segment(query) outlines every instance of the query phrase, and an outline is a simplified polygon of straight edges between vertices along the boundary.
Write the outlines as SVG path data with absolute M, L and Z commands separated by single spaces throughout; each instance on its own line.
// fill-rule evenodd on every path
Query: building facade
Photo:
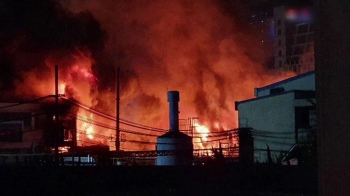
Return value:
M 43 151 L 42 147 L 44 146 L 44 135 L 45 123 L 43 123 L 47 121 L 47 116 L 44 115 L 40 104 L 28 104 L 18 105 L 11 103 L 0 103 L 0 151 L 3 153 L 29 153 L 37 151 Z
M 58 146 L 63 146 L 76 147 L 76 142 L 75 119 L 65 114 L 70 106 L 66 104 L 60 104 L 60 121 L 59 125 L 55 125 L 55 110 L 54 104 L 47 103 L 43 104 L 35 103 L 26 103 L 22 104 L 14 103 L 0 103 L 0 153 L 5 154 L 29 154 L 36 153 L 51 152 L 53 147 L 55 146 L 55 137 L 57 137 Z
M 314 32 L 313 15 L 313 11 L 312 7 L 308 6 L 297 6 L 299 7 L 291 6 L 280 6 L 274 8 L 274 60 L 275 58 L 274 67 L 276 69 L 286 71 L 292 71 L 299 74 L 314 70 Z
M 274 160 L 283 157 L 289 150 L 292 146 L 307 139 L 310 130 L 315 124 L 315 76 L 313 71 L 311 71 L 267 86 L 255 89 L 255 98 L 236 102 L 236 110 L 238 110 L 239 124 L 240 128 L 252 128 L 254 152 L 253 158 L 254 162 L 266 162 L 268 159 L 268 150 Z

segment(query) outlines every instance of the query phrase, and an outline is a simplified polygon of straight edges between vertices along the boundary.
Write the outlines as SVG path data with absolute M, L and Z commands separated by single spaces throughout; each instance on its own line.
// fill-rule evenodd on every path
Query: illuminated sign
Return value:
M 292 8 L 287 10 L 286 11 L 286 19 L 290 21 L 301 22 L 310 22 L 312 20 L 312 16 L 313 16 L 312 12 L 310 8 L 304 8 L 298 9 Z

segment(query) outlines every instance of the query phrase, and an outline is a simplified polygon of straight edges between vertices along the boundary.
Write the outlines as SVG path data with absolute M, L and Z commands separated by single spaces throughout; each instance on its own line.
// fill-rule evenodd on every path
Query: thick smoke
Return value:
M 239 26 L 234 14 L 228 15 L 216 1 L 206 0 L 197 1 L 175 0 L 168 1 L 160 0 L 106 0 L 102 1 L 96 0 L 55 1 L 49 0 L 13 1 L 9 0 L 0 2 L 0 48 L 0 90 L 4 92 L 3 99 L 14 93 L 19 97 L 34 97 L 53 93 L 53 64 L 60 65 L 60 79 L 67 84 L 66 93 L 113 115 L 115 106 L 115 69 L 117 65 L 122 69 L 121 102 L 121 117 L 129 120 L 157 127 L 168 128 L 166 94 L 167 90 L 180 90 L 180 118 L 196 117 L 211 127 L 218 124 L 223 128 L 237 127 L 237 115 L 234 109 L 234 101 L 253 97 L 253 88 L 264 85 L 282 78 L 266 71 L 260 60 L 260 49 L 256 43 L 260 41 L 254 34 L 249 34 L 240 22 Z
M 106 47 L 112 63 L 107 67 L 95 67 L 96 73 L 105 86 L 100 91 L 106 93 L 100 104 L 113 105 L 114 101 L 109 94 L 114 93 L 112 75 L 115 66 L 119 66 L 129 74 L 123 74 L 122 99 L 123 111 L 122 116 L 128 119 L 166 128 L 167 114 L 166 91 L 171 90 L 179 90 L 181 94 L 180 109 L 182 118 L 193 117 L 199 117 L 201 122 L 207 122 L 210 127 L 216 122 L 220 122 L 225 127 L 237 127 L 236 114 L 234 107 L 234 101 L 253 97 L 253 88 L 266 84 L 277 79 L 272 73 L 268 73 L 257 60 L 261 50 L 256 43 L 260 41 L 253 34 L 249 34 L 233 17 L 229 17 L 219 4 L 210 0 L 192 1 L 174 0 L 170 1 L 156 0 L 147 1 L 141 0 L 100 1 L 96 0 L 85 0 L 83 1 L 66 1 L 66 6 L 76 12 L 87 10 L 92 12 L 109 34 L 109 38 Z
M 0 63 L 1 67 L 0 76 L 0 89 L 3 93 L 1 97 L 3 101 L 7 99 L 12 101 L 14 95 L 18 99 L 28 99 L 32 97 L 42 96 L 54 93 L 54 65 L 58 63 L 60 70 L 60 81 L 65 81 L 70 80 L 71 83 L 77 82 L 78 77 L 74 77 L 74 65 L 81 63 L 85 64 L 85 71 L 95 62 L 91 59 L 99 60 L 104 47 L 106 36 L 99 23 L 90 12 L 86 11 L 78 13 L 74 13 L 62 7 L 58 2 L 49 0 L 33 0 L 29 1 L 13 0 L 2 0 L 0 3 Z M 88 90 L 94 93 L 92 88 Z M 74 92 L 73 88 L 70 92 Z

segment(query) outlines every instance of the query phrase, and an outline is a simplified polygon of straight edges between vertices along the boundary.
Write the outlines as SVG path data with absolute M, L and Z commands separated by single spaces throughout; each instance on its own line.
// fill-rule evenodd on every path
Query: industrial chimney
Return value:
M 180 101 L 179 96 L 179 92 L 177 91 L 169 91 L 168 93 L 169 111 L 169 115 L 170 131 L 179 131 L 179 113 L 178 102 Z
M 163 135 L 157 138 L 157 144 L 156 148 L 158 153 L 157 158 L 157 165 L 162 166 L 189 165 L 192 165 L 193 155 L 193 149 L 192 138 L 184 133 L 180 132 L 179 127 L 179 110 L 178 103 L 180 100 L 178 91 L 168 91 L 169 113 L 169 125 L 170 123 L 169 131 Z

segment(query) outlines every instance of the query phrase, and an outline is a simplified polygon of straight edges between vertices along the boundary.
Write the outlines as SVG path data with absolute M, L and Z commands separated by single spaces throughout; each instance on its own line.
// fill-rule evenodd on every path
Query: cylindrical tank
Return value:
M 162 166 L 188 165 L 191 165 L 193 160 L 193 149 L 192 138 L 183 133 L 179 132 L 169 131 L 169 132 L 157 138 L 157 149 L 158 153 L 157 160 L 157 165 Z
M 179 131 L 179 110 L 178 103 L 180 99 L 178 91 L 168 91 L 169 113 L 169 117 L 170 131 L 161 136 L 157 137 L 157 150 L 158 154 L 157 159 L 157 165 L 162 166 L 189 165 L 192 165 L 193 153 L 193 146 L 191 137 Z

